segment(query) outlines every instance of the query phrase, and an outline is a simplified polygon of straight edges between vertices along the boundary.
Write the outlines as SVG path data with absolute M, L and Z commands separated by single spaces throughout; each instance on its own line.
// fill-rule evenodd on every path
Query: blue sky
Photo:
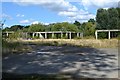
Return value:
M 22 25 L 26 25 L 38 23 L 40 22 L 41 23 L 46 24 L 58 22 L 74 22 L 76 20 L 80 22 L 85 22 L 91 18 L 95 18 L 96 12 L 98 8 L 106 8 L 106 9 L 110 7 L 116 7 L 119 0 L 101 0 L 102 1 L 94 0 L 72 0 L 61 0 L 57 1 L 51 0 L 13 0 L 9 1 L 5 0 L 6 1 L 2 2 L 2 13 L 0 17 L 2 20 L 6 19 L 6 21 L 4 27 L 10 27 L 11 25 L 15 25 L 19 24 Z

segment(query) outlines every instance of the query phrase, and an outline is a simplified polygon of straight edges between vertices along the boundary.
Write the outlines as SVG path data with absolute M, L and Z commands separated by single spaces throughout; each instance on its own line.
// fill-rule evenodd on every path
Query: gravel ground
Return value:
M 85 48 L 69 46 L 40 46 L 30 45 L 32 46 L 34 51 L 28 53 L 14 54 L 13 54 L 3 57 L 3 72 L 11 73 L 24 74 L 29 74 L 33 73 L 42 74 L 58 74 L 58 73 L 62 74 L 66 74 L 78 77 L 82 76 L 86 77 L 95 78 L 118 78 L 118 49 L 116 48 L 98 48 L 100 49 L 92 48 Z

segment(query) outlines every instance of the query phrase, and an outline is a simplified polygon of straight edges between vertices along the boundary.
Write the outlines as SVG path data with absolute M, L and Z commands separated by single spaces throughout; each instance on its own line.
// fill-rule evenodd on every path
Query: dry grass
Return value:
M 80 46 L 86 46 L 96 48 L 114 48 L 118 47 L 118 40 L 116 39 L 109 39 L 111 40 L 105 39 L 98 40 L 94 39 L 37 39 L 33 40 L 20 40 L 21 43 L 21 41 L 27 43 L 27 42 L 31 43 L 42 44 L 47 44 L 51 45 L 49 44 L 54 45 L 64 45 L 67 44 L 65 45 L 69 44 L 67 45 Z

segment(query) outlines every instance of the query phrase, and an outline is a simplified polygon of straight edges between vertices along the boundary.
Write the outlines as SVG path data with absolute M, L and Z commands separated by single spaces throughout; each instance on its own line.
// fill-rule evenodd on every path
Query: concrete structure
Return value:
M 77 32 L 72 32 L 68 31 L 64 32 L 60 31 L 51 31 L 47 32 L 23 32 L 22 35 L 26 37 L 27 39 L 29 35 L 30 36 L 33 38 L 37 38 L 35 37 L 42 39 L 56 38 L 64 38 L 65 37 L 67 39 L 71 39 L 77 37 L 78 38 L 80 38 L 78 37 L 83 38 L 83 33 Z M 5 34 L 8 38 L 9 34 L 10 34 L 15 32 L 3 32 L 3 34 Z M 58 36 L 59 35 L 61 37 L 55 37 Z M 73 36 L 73 34 L 74 34 L 74 35 Z M 55 35 L 56 35 L 57 36 L 55 36 Z M 50 36 L 52 37 L 49 37 Z
M 8 31 L 10 32 L 2 32 L 2 35 L 6 35 L 8 38 L 9 35 L 15 33 L 12 31 Z
M 31 32 L 33 38 L 37 37 L 36 36 L 40 38 L 48 39 L 48 35 L 52 37 L 50 38 L 55 38 L 55 34 L 58 35 L 59 33 L 60 37 L 60 38 L 67 37 L 68 39 L 72 39 L 72 34 L 73 34 L 77 35 L 75 36 L 78 37 L 82 38 L 83 37 L 83 33 L 78 32 L 74 32 L 66 31 L 68 32 L 56 31 L 52 31 L 48 32 Z M 29 32 L 28 34 L 30 34 Z
M 112 38 L 111 37 L 110 31 L 111 32 L 116 32 L 120 31 L 120 30 L 96 30 L 95 32 L 95 36 L 97 40 L 98 38 L 98 32 L 108 32 L 108 39 Z

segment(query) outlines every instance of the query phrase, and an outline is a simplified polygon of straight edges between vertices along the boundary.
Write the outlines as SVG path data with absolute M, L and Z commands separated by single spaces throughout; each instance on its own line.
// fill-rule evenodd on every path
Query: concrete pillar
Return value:
M 95 33 L 95 38 L 98 39 L 97 32 L 96 30 Z
M 77 34 L 77 37 L 79 37 L 79 31 Z
M 66 38 L 68 38 L 68 33 L 66 31 Z
M 54 38 L 54 33 L 52 33 L 52 38 Z
M 39 33 L 39 38 L 41 38 L 41 33 Z
M 6 33 L 7 37 L 9 36 L 9 33 Z
M 33 38 L 34 38 L 35 33 L 32 34 Z
M 28 38 L 27 35 L 28 35 L 26 31 L 25 35 L 26 33 L 26 38 Z
M 71 32 L 69 32 L 69 37 L 71 40 Z
M 45 33 L 45 39 L 47 39 L 47 33 Z
M 80 33 L 80 37 L 83 38 L 83 33 Z
M 63 33 L 61 31 L 61 38 L 63 38 Z
M 108 36 L 108 39 L 110 39 L 110 30 L 108 33 L 109 38 Z

